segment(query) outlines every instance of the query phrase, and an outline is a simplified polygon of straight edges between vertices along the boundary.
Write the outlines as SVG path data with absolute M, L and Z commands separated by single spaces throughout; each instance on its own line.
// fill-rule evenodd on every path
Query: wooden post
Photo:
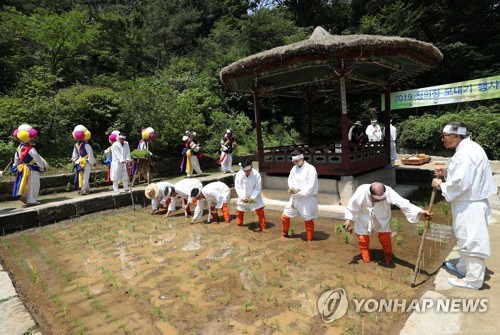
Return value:
M 308 144 L 311 145 L 313 144 L 312 139 L 312 95 L 309 91 L 306 96 L 307 109 L 308 121 Z
M 262 134 L 261 124 L 260 105 L 260 99 L 259 94 L 257 88 L 256 90 L 252 92 L 254 100 L 255 123 L 256 129 L 257 145 L 258 153 L 258 157 L 259 167 L 263 165 L 264 161 L 263 145 Z
M 386 149 L 387 163 L 388 164 L 390 164 L 390 157 L 391 153 L 390 146 L 390 131 L 391 109 L 391 90 L 389 84 L 387 83 L 388 84 L 384 87 L 385 91 L 385 108 L 384 112 L 385 126 L 385 134 L 384 145 Z
M 342 164 L 343 168 L 351 170 L 352 168 L 350 164 L 350 150 L 348 136 L 349 128 L 348 123 L 347 104 L 346 99 L 345 80 L 345 76 L 343 74 L 339 77 L 339 81 L 341 106 L 340 120 L 341 122 L 341 136 L 342 160 Z

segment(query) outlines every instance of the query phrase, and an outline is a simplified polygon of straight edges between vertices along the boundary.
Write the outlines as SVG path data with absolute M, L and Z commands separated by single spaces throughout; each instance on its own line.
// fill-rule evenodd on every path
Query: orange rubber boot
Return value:
M 282 224 L 282 235 L 283 237 L 287 237 L 288 236 L 288 232 L 290 227 L 290 218 L 283 214 L 282 214 L 281 218 Z
M 262 232 L 266 232 L 267 230 L 266 220 L 265 218 L 264 209 L 263 207 L 256 210 L 255 211 L 258 216 L 259 220 L 260 229 Z
M 226 224 L 229 224 L 231 220 L 230 218 L 230 214 L 227 205 L 227 203 L 224 203 L 222 206 L 222 210 L 224 218 Z
M 219 218 L 218 213 L 216 208 L 214 207 L 216 206 L 212 206 L 211 208 L 210 206 L 210 211 L 212 219 L 217 223 L 221 222 L 219 220 Z
M 186 215 L 191 215 L 191 213 L 190 206 L 187 206 L 185 210 Z M 184 206 L 186 206 L 188 202 L 187 198 L 184 198 L 183 203 L 184 201 Z
M 243 224 L 244 216 L 244 212 L 242 211 L 236 210 L 237 221 L 237 225 L 240 226 L 244 225 Z
M 307 241 L 312 241 L 314 236 L 314 224 L 313 220 L 308 220 L 310 221 L 305 221 L 306 235 Z
M 378 238 L 381 244 L 382 244 L 382 248 L 384 256 L 384 259 L 386 264 L 390 264 L 392 259 L 392 248 L 391 233 L 389 232 L 383 232 L 378 234 Z
M 369 244 L 370 242 L 370 236 L 368 235 L 357 235 L 358 239 L 358 244 L 360 249 L 363 262 L 368 263 L 371 261 L 370 256 Z

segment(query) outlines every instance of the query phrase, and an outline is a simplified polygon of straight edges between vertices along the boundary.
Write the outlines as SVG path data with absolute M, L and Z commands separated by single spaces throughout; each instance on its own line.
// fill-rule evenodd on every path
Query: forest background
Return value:
M 371 34 L 408 37 L 432 43 L 442 51 L 444 58 L 436 70 L 393 87 L 392 91 L 439 85 L 500 74 L 500 1 L 472 0 L 397 1 L 387 0 L 294 0 L 135 0 L 0 0 L 0 166 L 5 166 L 13 156 L 17 144 L 11 133 L 24 122 L 38 129 L 38 151 L 54 166 L 68 165 L 74 142 L 71 133 L 77 124 L 84 124 L 92 133 L 91 145 L 100 160 L 109 144 L 107 137 L 113 129 L 127 133 L 131 149 L 137 145 L 142 127 L 154 127 L 156 134 L 151 151 L 161 157 L 179 157 L 185 130 L 196 130 L 205 154 L 217 156 L 220 141 L 227 128 L 232 128 L 239 145 L 238 154 L 257 152 L 252 96 L 227 92 L 220 82 L 219 71 L 236 60 L 255 53 L 308 38 L 316 26 L 321 26 L 333 34 Z M 468 124 L 475 140 L 484 147 L 490 159 L 500 160 L 499 112 L 500 100 L 483 101 L 394 111 L 392 120 L 399 130 L 398 147 L 441 151 L 441 130 L 446 121 L 459 120 Z M 265 147 L 306 142 L 307 126 L 305 101 L 270 97 L 262 99 L 263 136 Z M 338 96 L 316 99 L 314 105 L 313 136 L 317 141 L 332 143 L 340 138 Z M 380 91 L 348 94 L 348 109 L 351 121 L 361 120 L 365 126 L 380 109 Z

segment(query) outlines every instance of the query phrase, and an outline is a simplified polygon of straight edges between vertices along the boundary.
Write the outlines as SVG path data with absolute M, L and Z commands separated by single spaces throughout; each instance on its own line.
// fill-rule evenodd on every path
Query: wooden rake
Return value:
M 424 223 L 424 229 L 418 253 L 417 261 L 416 262 L 411 281 L 411 287 L 415 287 L 415 283 L 417 275 L 419 271 L 423 250 L 424 241 L 426 237 L 430 221 L 432 221 L 430 219 L 426 219 Z M 436 193 L 436 189 L 434 187 L 432 190 L 431 198 L 429 203 L 428 212 L 431 213 L 432 211 Z

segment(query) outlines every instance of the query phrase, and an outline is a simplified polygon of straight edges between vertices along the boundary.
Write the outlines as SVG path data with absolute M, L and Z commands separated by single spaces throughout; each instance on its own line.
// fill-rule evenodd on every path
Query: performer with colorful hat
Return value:
M 16 197 L 20 196 L 20 200 L 28 206 L 38 205 L 37 199 L 40 187 L 40 171 L 44 171 L 49 167 L 34 147 L 36 143 L 34 139 L 37 137 L 37 131 L 31 126 L 26 124 L 22 124 L 14 131 L 13 136 L 21 142 L 16 151 L 13 164 L 11 171 L 16 174 L 12 192 L 12 196 Z
M 225 136 L 221 139 L 220 143 L 221 147 L 221 155 L 219 161 L 221 165 L 221 171 L 224 173 L 229 173 L 233 172 L 232 169 L 232 151 L 236 148 L 237 144 L 233 137 L 233 133 L 231 129 L 227 129 Z
M 198 159 L 203 156 L 199 153 L 201 146 L 193 141 L 195 136 L 196 136 L 196 132 L 192 131 L 186 131 L 186 132 L 182 139 L 184 142 L 184 147 L 182 152 L 183 158 L 181 162 L 180 168 L 181 172 L 186 172 L 188 178 L 192 176 L 193 170 L 195 170 L 198 174 L 202 174 L 203 172 L 200 167 Z
M 96 162 L 93 153 L 92 149 L 88 141 L 92 137 L 90 132 L 84 125 L 77 125 L 72 133 L 72 135 L 78 143 L 75 143 L 71 159 L 75 167 L 74 184 L 75 190 L 79 190 L 79 194 L 84 195 L 90 193 L 90 178 L 91 166 L 96 166 Z
M 141 135 L 142 138 L 139 142 L 137 149 L 141 154 L 141 156 L 135 156 L 136 151 L 132 152 L 134 160 L 130 169 L 129 174 L 132 177 L 134 177 L 133 181 L 135 182 L 135 177 L 141 178 L 141 175 L 146 175 L 146 179 L 149 184 L 150 164 L 150 158 L 153 154 L 149 149 L 149 141 L 155 137 L 155 133 L 152 127 L 142 128 Z

